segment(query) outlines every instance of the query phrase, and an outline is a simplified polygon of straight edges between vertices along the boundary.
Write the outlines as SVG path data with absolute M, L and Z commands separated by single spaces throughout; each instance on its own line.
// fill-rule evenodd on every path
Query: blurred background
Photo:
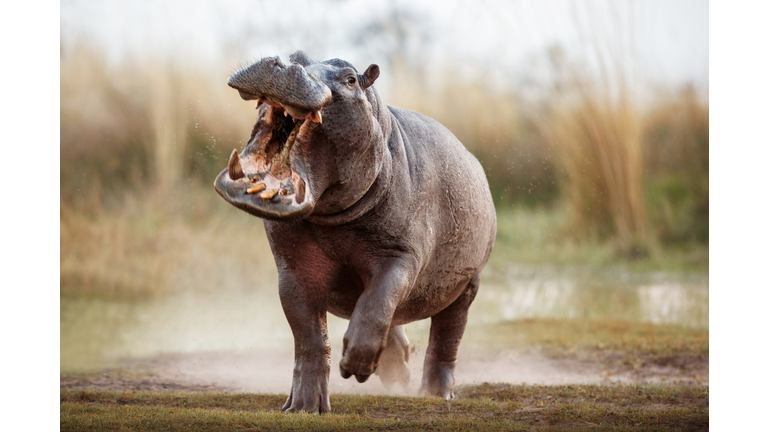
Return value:
M 233 148 L 242 150 L 257 116 L 253 106 L 225 85 L 229 74 L 263 56 L 280 55 L 284 62 L 298 48 L 318 60 L 341 57 L 362 70 L 374 62 L 382 69 L 375 86 L 387 104 L 424 113 L 447 126 L 482 163 L 489 181 L 499 220 L 498 240 L 470 317 L 470 329 L 523 320 L 650 323 L 708 330 L 709 272 L 709 20 L 708 3 L 697 1 L 394 1 L 385 2 L 345 1 L 62 1 L 60 58 L 61 178 L 61 373 L 98 370 L 130 360 L 188 353 L 289 352 L 293 342 L 277 296 L 277 274 L 261 222 L 222 201 L 211 186 Z M 425 344 L 429 322 L 411 324 L 407 330 L 415 345 Z M 331 318 L 329 324 L 336 354 L 347 323 Z M 290 379 L 290 365 L 278 373 Z

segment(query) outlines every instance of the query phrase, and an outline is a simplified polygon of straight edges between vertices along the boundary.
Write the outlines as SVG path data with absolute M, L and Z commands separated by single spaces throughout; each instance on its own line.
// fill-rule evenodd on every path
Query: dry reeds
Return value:
M 615 234 L 620 253 L 636 253 L 645 247 L 646 235 L 645 205 L 643 191 L 643 167 L 640 117 L 628 96 L 623 93 L 616 101 L 603 94 L 584 91 L 584 87 L 579 87 L 578 98 L 571 104 L 557 106 L 553 113 L 552 126 L 547 129 L 552 145 L 559 150 L 561 163 L 568 175 L 569 205 L 573 213 L 572 226 L 579 230 L 590 231 L 600 236 L 609 236 Z
M 478 79 L 468 79 L 448 69 L 433 76 L 431 84 L 409 80 L 394 83 L 399 88 L 394 96 L 382 95 L 387 103 L 422 113 L 438 120 L 454 133 L 484 166 L 498 210 L 521 203 L 549 208 L 561 203 L 570 210 L 568 224 L 577 238 L 588 232 L 603 238 L 612 238 L 623 255 L 637 253 L 658 234 L 672 242 L 678 239 L 707 241 L 708 225 L 708 109 L 691 90 L 654 104 L 648 116 L 640 112 L 627 86 L 573 79 L 535 102 L 520 96 L 513 86 L 502 90 Z M 256 117 L 253 105 L 242 102 L 225 82 L 235 65 L 190 66 L 165 59 L 137 59 L 110 64 L 102 52 L 79 44 L 61 51 L 61 133 L 62 281 L 109 286 L 120 292 L 141 291 L 177 265 L 151 254 L 159 245 L 133 231 L 132 225 L 112 220 L 113 225 L 87 227 L 88 223 L 125 208 L 126 195 L 148 198 L 157 217 L 179 210 L 165 202 L 189 200 L 185 194 L 167 194 L 181 183 L 196 183 L 217 199 L 209 185 L 234 147 L 241 148 Z M 646 209 L 643 187 L 662 191 L 648 199 L 652 208 Z M 140 238 L 140 246 L 121 247 L 122 238 Z M 198 213 L 204 225 L 211 216 L 209 211 L 181 209 Z M 179 237 L 164 237 L 166 244 L 185 244 Z M 75 260 L 91 261 L 91 269 L 77 264 Z M 678 204 L 682 188 L 686 205 Z M 100 251 L 113 247 L 115 251 L 100 255 Z
M 707 243 L 709 235 L 709 183 L 708 179 L 709 157 L 709 114 L 708 105 L 701 101 L 693 87 L 687 86 L 668 97 L 660 98 L 647 115 L 643 136 L 644 159 L 648 178 L 647 185 L 649 200 L 649 217 L 657 238 L 667 245 L 691 242 Z
M 457 71 L 448 68 L 432 77 L 439 85 L 428 86 L 425 82 L 407 80 L 397 85 L 400 89 L 385 101 L 392 105 L 422 113 L 435 119 L 445 126 L 478 158 L 484 168 L 496 205 L 507 206 L 520 202 L 530 206 L 551 204 L 558 196 L 559 184 L 555 170 L 555 158 L 550 145 L 542 136 L 540 125 L 533 121 L 530 110 L 515 91 L 508 89 L 499 89 L 480 79 L 468 79 L 461 77 Z
M 83 190 L 102 189 L 102 193 L 108 193 L 117 187 L 156 188 L 160 191 L 169 191 L 181 181 L 194 176 L 207 183 L 213 180 L 213 174 L 234 146 L 242 145 L 256 116 L 251 105 L 235 103 L 238 97 L 226 87 L 226 79 L 231 71 L 226 65 L 201 69 L 167 58 L 145 57 L 110 65 L 102 52 L 80 42 L 61 51 L 61 129 L 62 197 L 72 202 L 81 200 Z
M 60 289 L 63 296 L 74 297 L 81 296 L 102 298 L 108 300 L 140 300 L 183 292 L 232 292 L 277 286 L 277 274 L 262 225 L 249 215 L 225 205 L 219 206 L 220 198 L 206 189 L 194 188 L 186 193 L 183 200 L 171 200 L 157 189 L 131 194 L 123 194 L 120 206 L 114 209 L 100 209 L 96 215 L 88 215 L 64 202 L 61 206 L 60 235 L 61 252 L 60 261 Z

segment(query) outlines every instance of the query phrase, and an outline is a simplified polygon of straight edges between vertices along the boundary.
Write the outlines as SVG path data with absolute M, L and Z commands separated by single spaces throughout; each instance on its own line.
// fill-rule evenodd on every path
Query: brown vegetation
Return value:
M 595 85 L 586 80 L 567 80 L 532 101 L 513 89 L 496 89 L 487 84 L 463 79 L 457 72 L 445 71 L 432 87 L 405 80 L 396 84 L 398 91 L 387 100 L 390 104 L 422 112 L 445 124 L 478 157 L 485 168 L 499 211 L 511 205 L 543 206 L 568 212 L 561 230 L 575 239 L 595 238 L 613 242 L 621 256 L 639 256 L 660 240 L 662 247 L 708 242 L 708 107 L 690 90 L 664 97 L 641 109 L 626 89 L 611 94 L 604 92 L 605 84 Z M 68 212 L 93 216 L 103 208 L 119 208 L 132 193 L 134 197 L 156 196 L 159 203 L 183 199 L 177 186 L 186 183 L 207 188 L 214 175 L 223 167 L 232 148 L 242 148 L 255 114 L 251 105 L 242 102 L 225 85 L 228 67 L 198 66 L 160 58 L 133 59 L 116 64 L 109 63 L 101 52 L 82 43 L 61 50 L 61 190 L 62 226 L 72 220 Z M 69 240 L 63 228 L 62 243 Z

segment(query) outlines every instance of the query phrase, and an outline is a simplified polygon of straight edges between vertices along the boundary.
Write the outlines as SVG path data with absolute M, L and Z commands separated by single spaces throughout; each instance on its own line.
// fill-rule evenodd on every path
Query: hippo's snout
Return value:
M 241 69 L 232 74 L 228 80 L 228 86 L 238 90 L 241 97 L 246 100 L 270 100 L 297 112 L 295 118 L 306 118 L 310 113 L 320 111 L 322 107 L 330 103 L 332 98 L 331 90 L 324 83 L 314 79 L 308 74 L 303 65 L 297 62 L 286 66 L 280 61 L 279 57 L 267 57 L 247 67 Z
M 267 57 L 234 73 L 229 77 L 228 86 L 237 89 L 243 100 L 256 100 L 261 115 L 248 145 L 241 154 L 233 151 L 226 169 L 221 172 L 214 183 L 214 187 L 221 196 L 234 205 L 256 216 L 268 219 L 281 219 L 308 216 L 313 210 L 316 203 L 309 187 L 303 157 L 291 154 L 296 142 L 309 143 L 312 138 L 312 130 L 322 122 L 322 109 L 332 101 L 331 92 L 327 85 L 311 77 L 303 67 L 314 62 L 302 53 L 296 53 L 291 57 L 292 63 L 286 66 L 278 57 Z

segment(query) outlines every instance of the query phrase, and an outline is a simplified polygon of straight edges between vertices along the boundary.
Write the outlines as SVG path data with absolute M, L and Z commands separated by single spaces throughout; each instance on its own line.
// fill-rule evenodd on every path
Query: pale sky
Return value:
M 277 54 L 284 58 L 297 49 L 302 49 L 317 59 L 341 57 L 364 69 L 369 63 L 386 63 L 382 58 L 395 31 L 391 28 L 365 31 L 366 26 L 389 15 L 393 5 L 407 17 L 404 36 L 418 60 L 434 65 L 450 62 L 467 74 L 514 73 L 525 69 L 550 46 L 558 43 L 573 55 L 586 55 L 595 40 L 609 44 L 633 61 L 629 67 L 651 83 L 678 85 L 691 80 L 706 93 L 709 77 L 709 8 L 707 2 L 695 0 L 593 1 L 548 0 L 536 1 L 418 0 L 379 2 L 358 0 L 316 1 L 174 0 L 142 0 L 129 2 L 114 0 L 62 0 L 61 5 L 61 41 L 65 45 L 80 37 L 104 45 L 113 61 L 121 60 L 128 53 L 146 53 L 154 51 L 202 62 L 229 62 L 234 67 L 262 56 Z

